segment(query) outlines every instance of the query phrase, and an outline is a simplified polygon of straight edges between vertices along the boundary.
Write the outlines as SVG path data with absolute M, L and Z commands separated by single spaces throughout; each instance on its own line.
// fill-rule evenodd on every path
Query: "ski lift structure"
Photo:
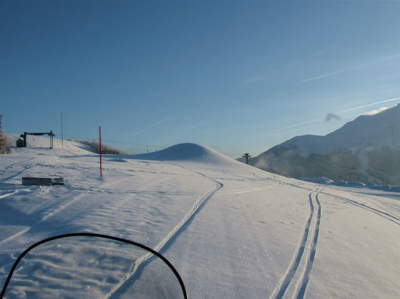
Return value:
M 19 136 L 23 139 L 18 139 L 16 143 L 17 147 L 26 147 L 27 145 L 27 135 L 39 136 L 48 135 L 50 138 L 50 149 L 53 149 L 53 139 L 55 136 L 51 129 L 50 132 L 25 132 Z

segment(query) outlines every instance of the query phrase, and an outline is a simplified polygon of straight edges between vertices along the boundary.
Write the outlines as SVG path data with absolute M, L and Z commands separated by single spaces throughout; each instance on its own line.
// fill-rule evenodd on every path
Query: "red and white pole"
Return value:
M 101 133 L 101 128 L 99 125 L 99 145 L 100 161 L 100 177 L 102 177 L 102 148 Z

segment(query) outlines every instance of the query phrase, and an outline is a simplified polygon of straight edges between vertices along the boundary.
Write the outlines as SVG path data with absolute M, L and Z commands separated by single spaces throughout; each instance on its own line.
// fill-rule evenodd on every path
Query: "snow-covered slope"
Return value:
M 196 162 L 216 164 L 223 165 L 229 163 L 234 163 L 235 165 L 236 161 L 210 148 L 196 144 L 190 143 L 181 143 L 158 152 L 136 155 L 133 157 L 136 159 L 154 160 L 165 161 L 181 161 Z
M 400 146 L 400 136 L 399 132 L 400 122 L 400 104 L 392 108 L 386 110 L 374 115 L 363 115 L 348 123 L 338 130 L 325 136 L 317 136 L 309 135 L 296 137 L 277 146 L 277 148 L 297 148 L 303 155 L 318 154 L 325 154 L 340 150 L 362 150 L 366 148 L 380 148 L 386 146 L 393 146 L 393 144 Z
M 191 144 L 181 144 L 156 153 L 136 156 L 104 156 L 104 178 L 99 178 L 99 157 L 72 143 L 55 141 L 55 150 L 48 149 L 47 141 L 36 138 L 29 148 L 15 149 L 11 155 L 0 155 L 0 286 L 17 255 L 34 242 L 57 234 L 82 231 L 108 234 L 133 240 L 158 250 L 168 258 L 180 273 L 188 289 L 190 298 L 370 298 L 398 298 L 400 294 L 398 286 L 399 274 L 400 204 L 396 193 L 360 188 L 347 188 L 315 184 L 277 176 L 237 162 L 203 146 Z M 57 175 L 69 179 L 65 186 L 23 186 L 20 179 L 24 176 L 39 176 Z M 21 294 L 27 294 L 36 285 L 20 274 L 17 278 L 24 284 Z M 116 279 L 107 273 L 101 286 L 105 288 Z M 46 267 L 57 266 L 53 260 Z M 47 278 L 50 286 L 54 278 Z M 42 277 L 42 283 L 46 284 L 46 278 Z
M 252 159 L 251 164 L 262 169 L 297 178 L 306 177 L 314 178 L 323 176 L 334 180 L 359 181 L 366 183 L 400 184 L 400 105 L 374 115 L 364 115 L 346 124 L 338 130 L 325 136 L 308 135 L 295 137 L 271 149 Z

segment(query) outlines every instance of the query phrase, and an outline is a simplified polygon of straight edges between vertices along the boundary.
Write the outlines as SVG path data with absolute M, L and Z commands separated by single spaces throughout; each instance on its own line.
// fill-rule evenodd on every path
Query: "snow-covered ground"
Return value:
M 48 140 L 35 137 L 35 144 L 27 148 L 14 150 L 11 155 L 0 155 L 0 286 L 4 282 L 14 260 L 28 246 L 44 238 L 64 233 L 79 232 L 92 232 L 116 236 L 142 243 L 164 254 L 177 269 L 185 282 L 190 298 L 400 298 L 400 194 L 395 192 L 317 184 L 277 176 L 237 162 L 208 148 L 192 144 L 181 144 L 160 152 L 135 156 L 104 156 L 104 178 L 99 178 L 99 157 L 71 142 L 65 142 L 62 150 L 60 141 L 55 140 L 55 150 L 48 149 Z M 20 181 L 23 176 L 61 176 L 69 180 L 65 186 L 23 186 Z

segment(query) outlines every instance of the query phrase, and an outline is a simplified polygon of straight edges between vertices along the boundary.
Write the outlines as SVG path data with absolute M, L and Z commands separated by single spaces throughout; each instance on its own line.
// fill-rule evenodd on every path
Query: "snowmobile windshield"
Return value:
M 35 244 L 25 251 L 16 262 L 4 287 L 2 294 L 5 298 L 154 298 L 187 298 L 186 291 L 181 278 L 173 266 L 161 255 L 149 248 L 137 243 L 117 238 L 102 235 L 86 234 L 73 234 L 60 236 L 48 239 Z

